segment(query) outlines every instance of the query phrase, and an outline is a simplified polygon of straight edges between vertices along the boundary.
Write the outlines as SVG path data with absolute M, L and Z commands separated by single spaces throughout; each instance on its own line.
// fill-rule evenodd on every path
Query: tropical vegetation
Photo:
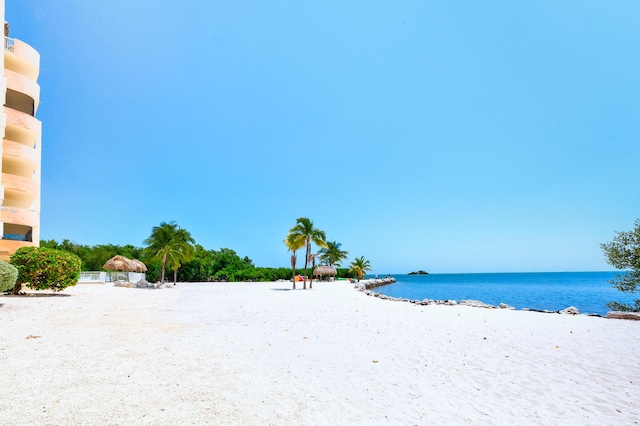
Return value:
M 288 251 L 292 252 L 290 259 L 292 273 L 292 277 L 293 289 L 296 290 L 296 269 L 297 257 L 296 253 L 298 249 L 302 248 L 305 244 L 304 239 L 300 236 L 296 234 L 290 232 L 285 238 L 284 242 L 287 247 Z
M 121 255 L 131 259 L 143 259 L 143 249 L 132 245 L 125 245 L 121 246 L 112 244 L 103 244 L 92 246 L 76 244 L 67 239 L 59 243 L 55 240 L 40 240 L 40 247 L 60 250 L 72 253 L 78 256 L 82 261 L 82 271 L 101 271 L 105 262 L 116 255 Z
M 611 242 L 601 244 L 606 260 L 609 264 L 620 270 L 625 270 L 625 274 L 616 274 L 615 279 L 609 281 L 613 286 L 622 292 L 627 293 L 640 293 L 640 219 L 636 219 L 634 224 L 635 228 L 631 231 L 617 232 Z M 621 311 L 627 311 L 640 312 L 640 299 L 636 299 L 633 305 L 619 302 L 611 302 L 606 305 L 611 309 Z
M 311 252 L 311 244 L 313 243 L 320 247 L 326 248 L 327 246 L 325 232 L 316 228 L 311 220 L 305 217 L 301 217 L 296 220 L 296 225 L 290 229 L 285 241 L 297 241 L 295 242 L 303 241 L 306 248 L 305 265 L 305 277 L 303 287 L 303 289 L 306 289 L 306 278 L 308 275 L 308 265 L 310 261 L 314 263 L 315 256 Z M 311 279 L 309 288 L 312 288 L 313 279 Z
M 179 227 L 173 222 L 163 223 L 153 228 L 150 237 L 144 242 L 148 246 L 144 248 L 128 245 L 101 244 L 92 246 L 82 245 L 69 241 L 41 240 L 41 247 L 55 249 L 74 254 L 81 260 L 81 271 L 103 271 L 102 266 L 116 254 L 144 261 L 148 269 L 146 279 L 151 282 L 161 281 L 168 271 L 174 271 L 173 282 L 248 281 L 262 281 L 293 280 L 292 287 L 296 288 L 296 271 L 297 251 L 305 247 L 305 276 L 309 276 L 308 266 L 315 264 L 316 256 L 322 264 L 329 264 L 336 268 L 338 278 L 349 278 L 354 275 L 349 266 L 345 268 L 339 267 L 349 254 L 341 248 L 341 244 L 334 241 L 327 242 L 325 233 L 316 229 L 312 221 L 307 218 L 299 218 L 286 236 L 284 242 L 290 254 L 290 267 L 257 267 L 249 257 L 240 255 L 230 248 L 208 249 L 195 243 L 189 232 Z M 321 248 L 318 253 L 311 253 L 311 243 Z M 157 241 L 173 241 L 168 249 Z M 176 240 L 182 245 L 186 243 L 192 247 L 175 248 Z
M 327 247 L 320 249 L 319 253 L 319 257 L 321 262 L 330 266 L 341 266 L 342 261 L 347 259 L 349 254 L 347 251 L 341 250 L 341 243 L 334 241 L 327 241 Z
M 4 292 L 15 288 L 15 284 L 17 280 L 18 274 L 17 268 L 9 263 L 0 260 L 0 292 Z
M 18 275 L 14 289 L 12 294 L 19 294 L 23 283 L 30 288 L 38 290 L 50 289 L 56 292 L 64 290 L 66 287 L 73 286 L 77 283 L 81 269 L 82 262 L 76 255 L 64 251 L 37 247 L 21 247 L 10 257 L 10 263 L 16 267 L 18 271 Z
M 189 232 L 181 228 L 173 221 L 171 222 L 163 222 L 158 226 L 153 227 L 151 234 L 144 242 L 147 246 L 145 252 L 146 257 L 152 260 L 160 261 L 162 265 L 161 274 L 161 283 L 165 283 L 165 272 L 167 265 L 174 273 L 174 286 L 177 279 L 177 271 L 181 264 L 190 261 L 195 251 L 194 247 L 195 241 Z
M 350 265 L 349 273 L 353 273 L 356 278 L 357 276 L 358 281 L 363 278 L 367 271 L 371 270 L 371 265 L 369 261 L 364 258 L 364 256 L 356 257 L 354 261 Z

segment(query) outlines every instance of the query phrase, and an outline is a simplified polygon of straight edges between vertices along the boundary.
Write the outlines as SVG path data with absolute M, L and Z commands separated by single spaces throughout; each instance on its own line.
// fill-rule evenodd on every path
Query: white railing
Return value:
M 5 50 L 10 52 L 14 52 L 14 40 L 15 39 L 4 36 L 4 48 Z
M 93 271 L 85 271 L 80 273 L 80 276 L 78 282 L 86 282 L 90 281 L 95 282 L 105 282 L 106 280 L 106 274 L 105 272 Z
M 146 274 L 144 273 L 129 272 L 117 271 L 113 271 L 109 272 L 106 272 L 106 282 L 115 282 L 119 281 L 130 282 L 137 282 L 146 278 Z
M 147 279 L 145 273 L 114 271 L 107 272 L 97 271 L 84 271 L 80 273 L 78 283 L 89 282 L 99 282 L 103 283 L 120 281 L 129 282 L 136 282 Z
M 106 280 L 107 282 L 111 282 L 122 281 L 129 282 L 129 279 L 128 272 L 116 271 L 111 271 L 106 273 Z

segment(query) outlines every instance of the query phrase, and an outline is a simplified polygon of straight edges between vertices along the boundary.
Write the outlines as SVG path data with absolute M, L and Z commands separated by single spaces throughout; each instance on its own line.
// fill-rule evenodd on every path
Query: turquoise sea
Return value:
M 581 313 L 587 313 L 604 315 L 610 310 L 604 305 L 610 301 L 620 301 L 631 304 L 635 295 L 625 294 L 615 289 L 608 281 L 614 278 L 616 272 L 565 272 L 561 273 L 496 273 L 405 275 L 393 275 L 397 283 L 376 288 L 376 292 L 390 296 L 413 299 L 458 300 L 472 299 L 496 306 L 503 302 L 518 309 L 526 308 L 556 311 L 571 306 L 578 308 Z

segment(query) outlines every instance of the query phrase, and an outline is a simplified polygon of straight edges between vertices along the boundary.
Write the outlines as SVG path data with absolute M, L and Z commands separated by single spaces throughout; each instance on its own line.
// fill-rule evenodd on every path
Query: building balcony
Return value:
M 38 108 L 40 93 L 40 86 L 36 82 L 25 76 L 16 72 L 6 69 L 5 68 L 4 73 L 7 80 L 7 100 L 6 105 L 12 108 L 34 115 Z M 19 105 L 24 104 L 29 106 L 23 108 L 14 106 L 13 104 Z M 31 112 L 27 111 L 28 108 Z
M 33 148 L 37 142 L 42 130 L 41 122 L 29 114 L 9 108 L 3 107 L 6 115 L 6 125 L 5 138 L 12 141 L 20 143 L 29 147 Z
M 2 184 L 4 187 L 4 200 L 3 205 L 9 208 L 13 207 L 22 208 L 29 208 L 39 193 L 38 183 L 32 179 L 6 173 L 2 173 Z
M 12 225 L 20 225 L 30 228 L 39 225 L 39 214 L 34 211 L 22 208 L 3 206 L 0 209 L 0 219 L 4 224 L 5 229 L 4 230 L 6 234 Z M 27 232 L 15 232 L 12 234 L 27 234 Z
M 27 44 L 19 40 L 5 37 L 4 48 L 4 56 L 5 68 L 24 75 L 36 82 L 39 74 L 40 56 L 36 50 Z
M 28 178 L 32 177 L 38 165 L 39 160 L 37 151 L 24 145 L 4 139 L 2 147 L 2 172 Z

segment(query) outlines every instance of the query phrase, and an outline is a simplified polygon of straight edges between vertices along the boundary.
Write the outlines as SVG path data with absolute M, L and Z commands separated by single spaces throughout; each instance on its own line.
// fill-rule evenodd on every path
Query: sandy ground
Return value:
M 103 424 L 107 425 L 248 424 L 300 425 L 411 424 L 616 424 L 640 424 L 640 322 L 455 306 L 420 306 L 368 297 L 345 283 L 316 283 L 313 290 L 289 290 L 289 283 L 212 284 L 180 284 L 174 288 L 155 290 L 117 288 L 110 285 L 83 284 L 64 291 L 64 296 L 34 297 L 0 297 L 0 390 L 0 424 Z

